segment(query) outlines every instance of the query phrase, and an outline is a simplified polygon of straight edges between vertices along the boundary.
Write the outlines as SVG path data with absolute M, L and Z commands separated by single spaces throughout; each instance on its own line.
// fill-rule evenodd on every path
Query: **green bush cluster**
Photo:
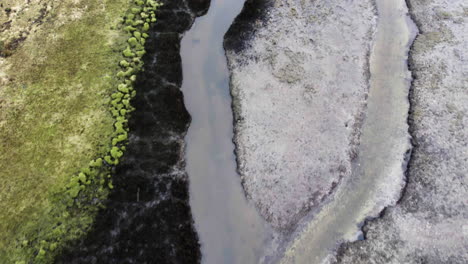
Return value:
M 115 91 L 110 96 L 110 112 L 115 119 L 114 128 L 114 135 L 111 140 L 107 154 L 90 162 L 88 167 L 84 168 L 71 178 L 63 193 L 54 194 L 55 204 L 62 208 L 63 214 L 55 216 L 57 225 L 50 230 L 45 230 L 43 234 L 37 234 L 42 240 L 33 241 L 23 240 L 18 244 L 35 256 L 32 263 L 51 263 L 56 255 L 69 241 L 63 241 L 64 237 L 77 239 L 86 233 L 93 221 L 92 217 L 103 206 L 102 201 L 107 197 L 109 190 L 113 188 L 110 172 L 113 166 L 118 164 L 125 151 L 128 137 L 128 116 L 134 109 L 129 102 L 137 94 L 133 86 L 136 79 L 136 74 L 142 69 L 143 63 L 141 58 L 145 53 L 145 40 L 150 36 L 146 33 L 152 23 L 156 22 L 156 16 L 155 12 L 161 4 L 153 0 L 136 0 L 122 21 L 122 29 L 128 33 L 127 46 L 122 52 L 122 58 L 119 63 L 121 70 L 114 75 L 119 81 Z M 27 263 L 24 261 L 16 261 L 16 264 Z

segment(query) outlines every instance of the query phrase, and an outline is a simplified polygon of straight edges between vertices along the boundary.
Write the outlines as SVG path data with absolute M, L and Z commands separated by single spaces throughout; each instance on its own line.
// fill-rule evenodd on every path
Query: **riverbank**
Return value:
M 350 177 L 360 135 L 360 129 L 365 109 L 369 75 L 368 56 L 376 21 L 374 6 L 371 1 L 349 4 L 340 1 L 304 3 L 273 1 L 247 1 L 244 10 L 226 36 L 225 45 L 231 76 L 231 89 L 235 122 L 235 141 L 239 172 L 248 197 L 254 202 L 264 218 L 278 231 L 287 233 L 293 231 L 301 219 L 320 206 L 333 192 L 343 179 Z
M 185 147 L 185 137 L 191 118 L 184 104 L 184 97 L 180 89 L 182 85 L 182 63 L 180 53 L 181 38 L 191 26 L 197 16 L 205 13 L 209 6 L 210 1 L 192 1 L 188 2 L 181 0 L 164 0 L 156 13 L 158 21 L 147 33 L 149 34 L 145 44 L 144 69 L 137 75 L 135 85 L 136 95 L 130 103 L 136 107 L 129 119 L 129 142 L 122 161 L 116 167 L 113 177 L 114 188 L 110 193 L 104 209 L 99 212 L 90 232 L 84 237 L 77 241 L 58 258 L 56 263 L 72 264 L 95 263 L 200 263 L 201 257 L 200 247 L 189 203 L 188 176 L 186 172 Z
M 302 3 L 274 1 L 248 1 L 243 11 L 226 36 L 225 47 L 231 73 L 231 89 L 235 122 L 235 141 L 239 172 L 248 198 L 254 202 L 262 215 L 276 231 L 276 245 L 266 251 L 265 263 L 277 263 L 294 240 L 317 213 L 328 203 L 343 182 L 349 182 L 358 154 L 362 122 L 365 116 L 369 84 L 369 56 L 376 23 L 375 8 L 371 1 L 349 4 L 338 1 Z
M 407 173 L 407 185 L 401 199 L 396 206 L 388 208 L 379 219 L 368 222 L 364 228 L 365 240 L 342 246 L 338 263 L 466 263 L 468 259 L 468 238 L 466 218 L 468 207 L 466 203 L 468 178 L 467 155 L 468 123 L 467 62 L 468 33 L 466 27 L 468 20 L 468 5 L 463 1 L 451 1 L 449 5 L 444 1 L 433 0 L 429 1 L 407 0 L 411 15 L 417 24 L 420 32 L 411 49 L 409 64 L 414 77 L 410 98 L 411 108 L 409 121 L 414 147 Z

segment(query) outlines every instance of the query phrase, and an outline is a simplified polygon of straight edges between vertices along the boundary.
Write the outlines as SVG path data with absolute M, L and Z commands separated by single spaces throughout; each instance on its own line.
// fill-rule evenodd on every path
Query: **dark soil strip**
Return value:
M 224 38 L 224 48 L 227 50 L 234 51 L 237 53 L 241 51 L 248 45 L 248 41 L 255 33 L 255 29 L 254 25 L 257 23 L 262 23 L 263 26 L 266 22 L 268 14 L 268 10 L 273 7 L 273 1 L 269 0 L 246 0 L 243 8 L 240 14 L 236 18 L 234 22 L 229 29 Z
M 189 205 L 188 186 L 188 178 L 185 171 L 184 150 L 184 138 L 191 119 L 185 107 L 180 89 L 182 81 L 182 71 L 180 53 L 180 41 L 183 33 L 190 28 L 196 16 L 207 12 L 209 0 L 163 0 L 164 5 L 158 13 L 158 20 L 146 43 L 147 53 L 144 58 L 145 63 L 144 70 L 138 77 L 136 86 L 137 94 L 132 103 L 136 109 L 129 120 L 130 138 L 124 160 L 116 169 L 113 178 L 115 187 L 110 196 L 105 209 L 100 212 L 89 235 L 80 241 L 58 258 L 56 263 L 109 263 L 179 263 L 184 264 L 199 263 L 201 256 L 197 235 L 195 231 Z

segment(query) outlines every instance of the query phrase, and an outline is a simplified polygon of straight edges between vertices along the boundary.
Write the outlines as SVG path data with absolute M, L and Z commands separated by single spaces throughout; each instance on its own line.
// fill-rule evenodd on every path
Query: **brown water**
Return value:
M 268 232 L 264 222 L 255 209 L 246 199 L 241 185 L 240 178 L 236 171 L 236 165 L 233 141 L 233 119 L 229 89 L 229 74 L 225 54 L 222 46 L 224 35 L 243 6 L 243 1 L 237 0 L 212 0 L 211 6 L 207 15 L 197 19 L 191 30 L 185 35 L 182 41 L 181 52 L 184 78 L 182 89 L 186 106 L 192 117 L 192 122 L 186 137 L 186 169 L 189 175 L 190 183 L 190 203 L 202 248 L 202 263 L 209 264 L 251 264 L 258 263 L 264 247 Z
M 411 149 L 410 138 L 408 131 L 407 119 L 409 107 L 408 96 L 411 78 L 407 65 L 408 51 L 417 31 L 413 23 L 407 14 L 407 8 L 404 0 L 376 0 L 379 15 L 376 35 L 370 59 L 370 70 L 371 74 L 367 113 L 362 132 L 358 161 L 353 171 L 353 177 L 339 187 L 334 198 L 316 215 L 288 249 L 281 263 L 291 263 L 306 264 L 321 263 L 328 258 L 341 242 L 354 240 L 358 239 L 359 232 L 358 228 L 367 217 L 375 217 L 386 206 L 395 203 L 399 196 L 404 183 L 404 174 L 406 167 L 407 152 Z

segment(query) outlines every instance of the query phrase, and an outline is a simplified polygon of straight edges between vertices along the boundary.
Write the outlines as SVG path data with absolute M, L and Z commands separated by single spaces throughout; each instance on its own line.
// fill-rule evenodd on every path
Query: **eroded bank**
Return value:
M 184 139 L 191 118 L 184 105 L 181 89 L 182 81 L 182 73 L 180 53 L 180 41 L 184 32 L 191 26 L 196 16 L 204 13 L 208 9 L 209 1 L 165 1 L 157 13 L 158 21 L 150 32 L 145 46 L 148 53 L 144 56 L 144 71 L 138 75 L 135 87 L 137 93 L 132 102 L 136 109 L 129 118 L 129 141 L 125 155 L 113 174 L 114 188 L 110 195 L 105 209 L 100 212 L 92 230 L 87 237 L 79 241 L 58 259 L 59 263 L 199 263 L 201 256 L 196 232 L 194 228 L 189 205 L 188 180 L 185 170 Z

